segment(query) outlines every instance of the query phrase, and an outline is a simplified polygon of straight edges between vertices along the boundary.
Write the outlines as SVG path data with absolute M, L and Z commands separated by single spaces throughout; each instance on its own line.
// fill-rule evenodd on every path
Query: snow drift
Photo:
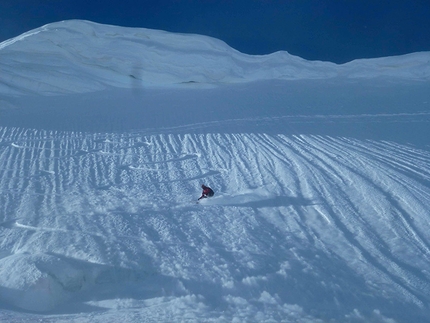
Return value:
M 173 321 L 212 322 L 250 321 L 319 322 L 428 322 L 430 291 L 430 169 L 429 134 L 430 112 L 429 53 L 418 53 L 397 57 L 361 60 L 342 65 L 306 61 L 283 52 L 265 56 L 252 56 L 239 53 L 219 40 L 197 35 L 181 35 L 158 31 L 100 25 L 83 21 L 68 21 L 47 25 L 0 44 L 0 309 L 1 321 L 82 322 L 169 322 Z M 201 182 L 215 188 L 215 197 L 196 204 Z

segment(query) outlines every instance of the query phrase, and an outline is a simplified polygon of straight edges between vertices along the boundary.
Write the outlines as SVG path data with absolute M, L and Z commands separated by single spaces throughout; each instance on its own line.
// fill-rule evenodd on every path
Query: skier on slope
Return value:
M 214 194 L 214 192 L 211 188 L 206 186 L 202 184 L 202 186 L 201 186 L 203 190 L 202 194 L 200 198 L 198 200 L 209 197 L 212 197 Z

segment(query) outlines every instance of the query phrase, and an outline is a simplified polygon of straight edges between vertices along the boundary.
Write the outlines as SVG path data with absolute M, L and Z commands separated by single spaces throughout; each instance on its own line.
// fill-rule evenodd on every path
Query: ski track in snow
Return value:
M 3 264 L 24 262 L 30 256 L 39 259 L 38 269 L 23 267 L 28 275 L 35 275 L 40 271 L 51 291 L 40 289 L 37 278 L 29 291 L 22 291 L 21 296 L 31 292 L 42 297 L 39 309 L 15 297 L 12 291 L 2 291 L 17 306 L 29 310 L 50 310 L 66 301 L 97 308 L 136 309 L 123 314 L 128 316 L 149 314 L 153 321 L 175 318 L 175 308 L 182 308 L 191 320 L 204 320 L 212 311 L 221 321 L 240 320 L 294 320 L 298 318 L 318 322 L 310 313 L 325 317 L 344 318 L 356 310 L 374 317 L 381 310 L 399 313 L 414 306 L 418 310 L 417 319 L 428 313 L 430 248 L 429 218 L 430 214 L 430 152 L 414 147 L 387 141 L 358 140 L 353 138 L 305 135 L 233 134 L 148 134 L 144 132 L 92 134 L 0 127 L 0 212 L 1 260 Z M 200 185 L 203 181 L 216 189 L 215 197 L 196 204 Z M 71 274 L 67 277 L 47 266 L 57 260 Z M 65 322 L 69 313 L 45 317 L 46 322 Z M 109 320 L 109 312 L 86 319 L 93 322 Z M 129 286 L 114 293 L 110 286 Z

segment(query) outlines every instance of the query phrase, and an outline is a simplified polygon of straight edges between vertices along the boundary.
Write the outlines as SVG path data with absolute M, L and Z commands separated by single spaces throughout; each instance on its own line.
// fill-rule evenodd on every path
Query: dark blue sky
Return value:
M 322 60 L 342 63 L 354 59 L 397 55 L 420 51 L 430 51 L 430 0 L 269 0 L 108 0 L 0 0 L 0 41 L 6 40 L 29 30 L 48 23 L 68 19 L 84 19 L 102 23 L 125 26 L 160 29 L 174 32 L 203 34 L 221 39 L 237 50 L 250 54 L 265 54 L 280 50 L 285 50 L 292 54 L 311 60 Z

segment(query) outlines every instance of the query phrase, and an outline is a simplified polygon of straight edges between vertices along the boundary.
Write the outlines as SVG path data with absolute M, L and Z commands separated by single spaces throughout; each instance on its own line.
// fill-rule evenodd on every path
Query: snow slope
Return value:
M 342 65 L 306 61 L 283 52 L 265 56 L 248 56 L 233 50 L 221 41 L 197 35 L 179 35 L 159 31 L 108 26 L 82 21 L 68 21 L 47 25 L 0 44 L 0 306 L 0 322 L 320 322 L 430 322 L 430 126 L 430 53 L 357 61 Z M 214 188 L 215 197 L 196 204 L 202 182 Z

